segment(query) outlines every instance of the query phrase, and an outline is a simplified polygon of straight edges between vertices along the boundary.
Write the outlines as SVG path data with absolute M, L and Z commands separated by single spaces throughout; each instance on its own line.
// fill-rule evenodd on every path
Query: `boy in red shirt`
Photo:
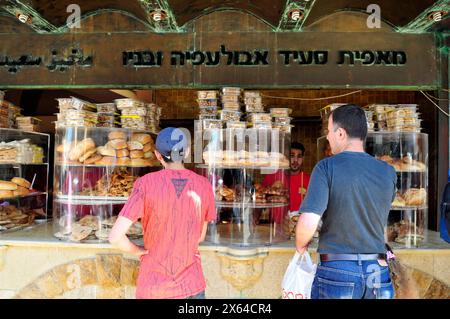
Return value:
M 148 174 L 136 180 L 132 194 L 120 213 L 119 217 L 110 234 L 109 240 L 112 244 L 125 252 L 138 256 L 141 262 L 137 284 L 136 297 L 140 299 L 155 298 L 204 298 L 204 292 L 206 285 L 198 249 L 199 243 L 205 239 L 208 222 L 216 220 L 215 202 L 213 188 L 207 179 L 183 167 L 183 159 L 188 150 L 188 142 L 186 137 L 180 129 L 172 128 L 166 128 L 161 131 L 156 140 L 156 148 L 155 155 L 164 167 L 164 170 Z M 127 238 L 126 233 L 129 227 L 140 218 L 144 232 L 144 248 L 136 246 Z
M 279 181 L 283 182 L 284 186 L 288 187 L 288 180 L 290 184 L 290 210 L 291 212 L 299 210 L 301 203 L 306 194 L 310 179 L 310 175 L 302 171 L 303 158 L 305 153 L 305 148 L 302 143 L 294 142 L 291 145 L 289 179 L 282 170 L 274 174 L 266 176 L 262 184 L 263 187 L 271 186 L 274 182 Z M 282 223 L 283 217 L 283 209 L 277 208 L 273 208 L 271 212 L 274 220 L 277 223 Z

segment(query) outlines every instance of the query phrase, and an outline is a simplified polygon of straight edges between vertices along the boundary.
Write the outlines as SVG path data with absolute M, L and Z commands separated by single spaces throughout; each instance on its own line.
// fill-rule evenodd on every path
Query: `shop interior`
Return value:
M 436 232 L 439 206 L 437 202 L 437 178 L 438 126 L 437 120 L 439 111 L 435 106 L 435 92 L 355 89 L 349 90 L 325 89 L 273 89 L 241 88 L 245 91 L 258 92 L 265 112 L 270 112 L 270 108 L 288 108 L 292 110 L 289 115 L 291 128 L 282 143 L 301 142 L 305 147 L 302 170 L 310 175 L 315 164 L 325 156 L 326 146 L 324 122 L 328 105 L 335 103 L 352 103 L 365 107 L 371 105 L 390 105 L 394 107 L 417 105 L 415 116 L 421 128 L 411 133 L 386 132 L 383 138 L 369 135 L 367 145 L 374 156 L 390 156 L 394 166 L 396 158 L 402 160 L 409 152 L 412 161 L 419 162 L 426 166 L 414 171 L 398 169 L 399 176 L 400 204 L 390 212 L 389 226 L 398 233 L 406 229 L 416 235 L 405 241 L 398 241 L 399 244 L 418 246 L 425 238 L 426 228 Z M 149 132 L 155 140 L 158 128 L 171 126 L 187 128 L 195 136 L 195 122 L 200 114 L 198 90 L 188 89 L 122 90 L 90 89 L 57 90 L 7 90 L 3 100 L 20 108 L 20 116 L 36 118 L 32 130 L 47 134 L 33 137 L 37 144 L 47 144 L 49 149 L 44 149 L 44 166 L 37 165 L 14 167 L 12 171 L 3 171 L 4 179 L 18 174 L 33 183 L 33 188 L 42 192 L 41 197 L 25 196 L 20 205 L 25 206 L 35 206 L 47 212 L 36 216 L 36 220 L 61 216 L 61 211 L 71 206 L 82 207 L 83 203 L 67 197 L 58 199 L 55 195 L 66 187 L 67 178 L 76 178 L 77 170 L 81 169 L 83 176 L 91 174 L 91 192 L 81 193 L 89 201 L 93 189 L 103 192 L 113 180 L 111 173 L 119 181 L 132 181 L 136 177 L 162 168 L 153 156 L 150 164 L 136 167 L 128 166 L 129 162 L 110 164 L 98 170 L 94 167 L 79 167 L 72 170 L 69 166 L 58 166 L 58 147 L 67 139 L 91 137 L 101 133 L 88 133 L 90 128 L 67 128 L 55 129 L 61 104 L 58 100 L 72 97 L 95 104 L 112 103 L 117 99 L 129 98 L 156 105 L 161 111 L 158 125 Z M 279 209 L 288 209 L 286 205 L 275 202 L 272 206 L 252 206 L 234 198 L 234 202 L 239 202 L 237 206 L 226 204 L 219 208 L 219 219 L 210 232 L 208 237 L 211 242 L 245 245 L 275 243 L 292 238 L 293 233 L 289 233 L 289 219 L 277 220 L 272 216 Z M 238 184 L 262 182 L 263 177 L 250 168 L 231 173 L 227 187 L 232 188 Z M 103 203 L 96 203 L 95 212 L 111 224 L 111 218 L 118 214 L 124 201 L 111 204 L 106 196 Z M 408 188 L 424 189 L 425 193 L 423 201 L 414 205 L 404 201 Z M 189 163 L 186 167 L 211 178 L 211 171 L 202 163 Z M 132 184 L 128 183 L 125 190 L 120 188 L 112 195 L 108 191 L 102 195 L 126 197 L 131 190 Z M 28 138 L 20 132 L 15 134 L 5 133 L 6 142 Z M 120 118 L 115 120 L 114 128 L 102 128 L 107 135 L 121 128 Z M 227 181 L 225 170 L 217 169 L 214 174 L 222 175 L 221 183 Z M 79 208 L 81 216 L 92 214 L 91 209 Z M 132 132 L 123 132 L 125 137 L 130 138 Z M 222 194 L 221 200 L 226 201 L 226 194 Z M 123 165 L 128 171 L 118 170 Z M 289 149 L 283 151 L 289 158 Z M 401 223 L 405 218 L 410 224 Z M 219 91 L 223 88 L 207 88 Z M 44 179 L 48 172 L 48 184 Z M 240 111 L 245 112 L 245 104 Z M 395 241 L 395 234 L 390 240 Z

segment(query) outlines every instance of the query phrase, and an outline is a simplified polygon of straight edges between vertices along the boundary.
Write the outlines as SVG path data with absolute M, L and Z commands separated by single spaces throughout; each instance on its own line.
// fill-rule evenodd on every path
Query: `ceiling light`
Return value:
M 21 13 L 20 12 L 16 14 L 16 16 L 20 22 L 25 23 L 31 23 L 31 16 L 23 13 Z
M 433 11 L 428 14 L 428 19 L 437 22 L 442 21 L 443 18 L 448 12 L 440 10 L 438 11 Z
M 150 17 L 154 20 L 152 21 L 158 22 L 166 19 L 167 15 L 166 14 L 163 10 L 155 10 L 150 13 Z
M 289 10 L 288 16 L 291 20 L 296 21 L 298 21 L 302 19 L 304 15 L 304 11 L 303 11 L 299 9 L 294 9 L 290 11 Z

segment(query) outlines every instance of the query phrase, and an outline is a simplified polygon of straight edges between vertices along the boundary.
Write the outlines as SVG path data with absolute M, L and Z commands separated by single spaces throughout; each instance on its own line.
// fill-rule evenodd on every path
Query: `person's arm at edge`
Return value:
M 203 224 L 203 227 L 201 235 L 199 239 L 199 244 L 205 240 L 206 236 L 207 229 L 208 225 L 208 223 L 206 220 Z
M 296 250 L 302 255 L 307 249 L 310 242 L 311 241 L 318 226 L 321 216 L 317 214 L 313 213 L 301 213 L 297 222 L 296 229 Z
M 116 248 L 122 251 L 133 255 L 139 257 L 148 253 L 148 251 L 136 245 L 129 240 L 126 234 L 129 229 L 133 223 L 130 219 L 122 216 L 119 216 L 110 233 L 108 237 L 109 242 Z

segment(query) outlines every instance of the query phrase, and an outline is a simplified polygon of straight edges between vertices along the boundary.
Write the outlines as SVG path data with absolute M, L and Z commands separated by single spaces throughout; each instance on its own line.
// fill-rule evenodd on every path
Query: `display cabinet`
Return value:
M 207 240 L 216 244 L 244 246 L 267 245 L 289 239 L 289 232 L 287 215 L 289 207 L 289 170 L 290 134 L 279 130 L 269 129 L 258 129 L 230 128 L 224 129 L 210 128 L 202 131 L 203 143 L 203 157 L 204 163 L 197 166 L 201 173 L 208 178 L 213 186 L 216 198 L 217 221 L 208 228 Z
M 386 239 L 390 242 L 399 245 L 403 245 L 407 247 L 416 247 L 427 239 L 428 201 L 428 135 L 424 133 L 412 132 L 369 132 L 365 144 L 365 149 L 367 153 L 389 164 L 394 167 L 398 177 L 397 184 L 397 191 L 396 196 L 392 204 L 386 231 Z M 325 136 L 318 139 L 318 148 L 319 160 L 325 157 L 327 153 L 327 141 Z
M 45 221 L 47 217 L 48 183 L 49 166 L 48 161 L 49 144 L 50 138 L 48 134 L 32 132 L 26 132 L 15 129 L 0 128 L 0 233 L 15 231 L 34 224 L 39 221 Z
M 134 181 L 139 177 L 161 168 L 154 154 L 154 136 L 146 132 L 130 129 L 98 127 L 63 127 L 56 130 L 55 142 L 54 221 L 55 236 L 63 240 L 79 242 L 93 242 L 106 241 L 111 228 L 116 220 L 118 214 L 132 192 Z M 142 228 L 139 222 L 133 225 L 129 231 L 128 235 L 136 237 L 142 236 Z

